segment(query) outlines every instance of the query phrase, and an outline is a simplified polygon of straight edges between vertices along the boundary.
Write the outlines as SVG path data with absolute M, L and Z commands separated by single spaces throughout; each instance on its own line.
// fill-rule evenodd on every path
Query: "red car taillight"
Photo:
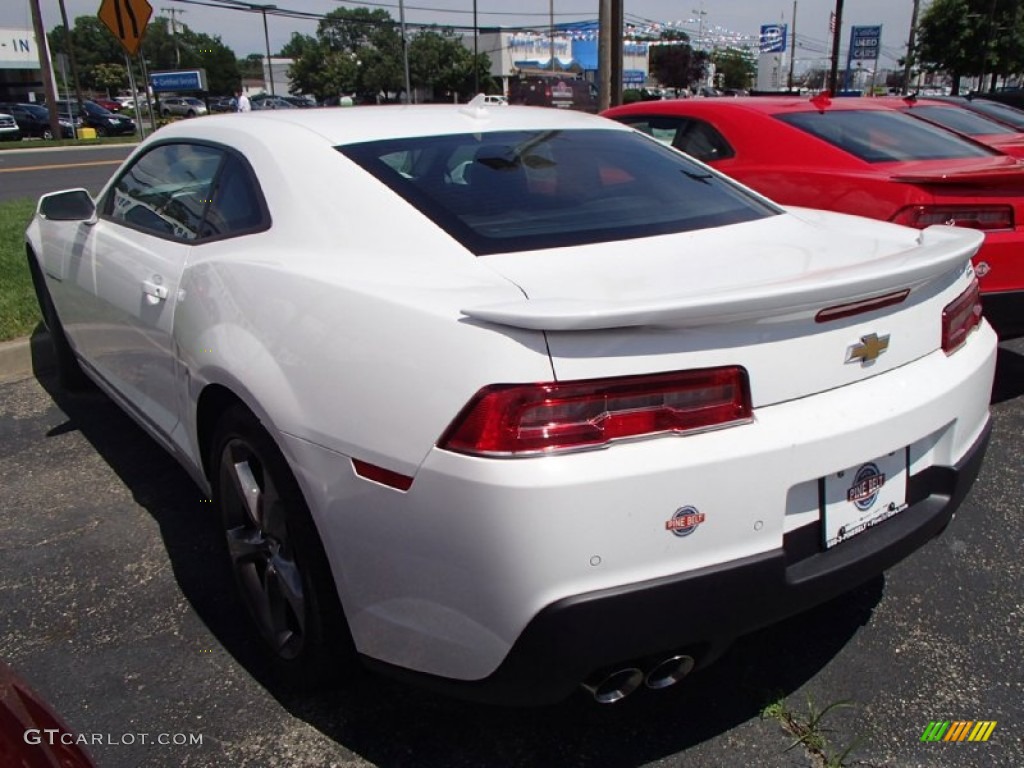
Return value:
M 745 368 L 729 367 L 643 376 L 519 385 L 492 385 L 479 390 L 438 442 L 439 447 L 461 453 L 484 456 L 529 455 L 601 447 L 615 440 L 667 433 L 686 433 L 706 430 L 748 421 L 752 418 L 749 382 Z
M 915 205 L 903 208 L 891 219 L 895 223 L 917 228 L 923 228 L 933 225 L 949 225 L 988 231 L 1014 229 L 1014 209 L 1008 205 Z
M 963 344 L 970 333 L 980 324 L 982 316 L 982 310 L 978 280 L 974 279 L 968 289 L 962 293 L 959 297 L 944 308 L 942 316 L 942 348 L 947 355 L 953 353 Z

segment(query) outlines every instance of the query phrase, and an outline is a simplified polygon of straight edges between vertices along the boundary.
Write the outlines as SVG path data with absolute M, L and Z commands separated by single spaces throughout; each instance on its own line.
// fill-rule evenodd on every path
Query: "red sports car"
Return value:
M 919 118 L 948 129 L 967 136 L 1007 154 L 1017 157 L 1024 157 L 1024 133 L 995 119 L 952 103 L 918 98 L 911 96 L 904 99 L 886 99 L 885 103 Z
M 1024 162 L 945 129 L 902 113 L 880 99 L 855 98 L 831 99 L 821 96 L 809 100 L 795 97 L 760 97 L 639 102 L 607 110 L 603 115 L 628 124 L 707 163 L 778 202 L 866 216 L 920 228 L 942 223 L 984 230 L 986 240 L 974 260 L 987 317 L 1004 338 L 1024 333 Z

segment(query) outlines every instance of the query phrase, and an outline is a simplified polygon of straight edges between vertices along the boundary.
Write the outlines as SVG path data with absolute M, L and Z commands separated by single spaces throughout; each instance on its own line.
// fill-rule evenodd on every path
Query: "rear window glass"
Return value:
M 636 238 L 714 227 L 759 219 L 780 211 L 705 168 L 637 133 L 611 130 L 501 132 L 398 139 L 341 146 L 338 150 L 383 182 L 477 255 L 558 247 Z
M 980 135 L 1013 134 L 1014 130 L 995 121 L 965 109 L 951 107 L 925 106 L 910 107 L 908 114 L 919 115 L 925 119 L 936 123 L 952 130 L 969 135 Z
M 883 110 L 837 110 L 803 112 L 778 115 L 778 119 L 815 136 L 869 163 L 985 157 L 1000 154 L 945 130 L 897 111 Z
M 1020 130 L 1024 130 L 1024 112 L 1008 105 L 976 99 L 971 102 L 971 108 L 1002 121 Z

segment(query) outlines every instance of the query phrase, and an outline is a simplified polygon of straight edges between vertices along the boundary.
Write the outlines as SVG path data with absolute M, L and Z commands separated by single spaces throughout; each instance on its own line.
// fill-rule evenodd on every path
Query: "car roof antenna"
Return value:
M 463 107 L 458 111 L 473 118 L 479 119 L 486 117 L 489 113 L 486 107 L 485 94 L 479 93 Z

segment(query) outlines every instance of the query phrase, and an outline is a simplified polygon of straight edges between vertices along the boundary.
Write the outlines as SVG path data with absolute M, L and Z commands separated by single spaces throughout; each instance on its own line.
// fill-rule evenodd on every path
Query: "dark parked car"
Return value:
M 111 136 L 131 134 L 135 132 L 136 128 L 135 121 L 128 117 L 115 114 L 92 101 L 87 100 L 82 102 L 81 109 L 73 102 L 66 100 L 60 100 L 57 105 L 61 115 L 81 118 L 84 126 L 94 128 L 99 136 Z
M 0 140 L 5 141 L 15 141 L 21 139 L 21 132 L 14 117 L 7 113 L 0 111 Z
M 280 97 L 294 106 L 300 108 L 309 108 L 318 106 L 316 100 L 310 96 L 302 96 L 286 95 Z
M 236 112 L 237 107 L 237 102 L 233 97 L 225 96 L 226 97 L 211 98 L 209 101 L 209 112 L 214 113 Z
M 0 103 L 0 111 L 13 117 L 23 137 L 33 137 L 47 139 L 53 138 L 49 120 L 49 111 L 44 107 L 38 104 L 24 103 Z M 60 115 L 61 138 L 74 138 L 75 132 L 75 123 L 66 116 Z M 81 126 L 81 121 L 77 120 L 78 125 Z
M 281 97 L 264 94 L 251 97 L 250 101 L 252 110 L 285 109 L 293 109 L 298 107 L 289 101 Z

